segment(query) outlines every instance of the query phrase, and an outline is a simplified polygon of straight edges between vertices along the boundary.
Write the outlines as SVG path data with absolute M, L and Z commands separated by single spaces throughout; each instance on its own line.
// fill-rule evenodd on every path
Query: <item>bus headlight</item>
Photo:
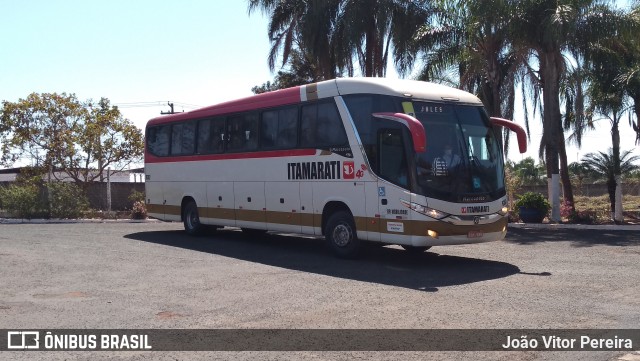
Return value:
M 508 213 L 508 207 L 504 206 L 505 207 L 502 207 L 500 211 L 497 212 L 498 214 L 502 216 L 506 216 Z
M 438 210 L 421 205 L 417 203 L 401 200 L 401 203 L 406 207 L 410 208 L 410 209 L 419 213 L 430 217 L 438 220 L 449 216 L 449 214 Z

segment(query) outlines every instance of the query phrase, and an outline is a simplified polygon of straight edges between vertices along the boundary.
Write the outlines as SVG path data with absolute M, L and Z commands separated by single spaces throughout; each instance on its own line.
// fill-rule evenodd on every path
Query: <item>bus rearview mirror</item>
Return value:
M 377 118 L 385 119 L 394 121 L 400 123 L 409 129 L 413 141 L 414 151 L 418 153 L 425 152 L 426 150 L 426 133 L 424 127 L 420 121 L 414 117 L 407 114 L 401 113 L 373 113 L 372 115 Z
M 519 125 L 512 121 L 506 119 L 495 117 L 490 118 L 491 123 L 495 126 L 500 126 L 505 127 L 512 131 L 516 133 L 520 153 L 525 153 L 527 150 L 526 133 L 524 129 Z

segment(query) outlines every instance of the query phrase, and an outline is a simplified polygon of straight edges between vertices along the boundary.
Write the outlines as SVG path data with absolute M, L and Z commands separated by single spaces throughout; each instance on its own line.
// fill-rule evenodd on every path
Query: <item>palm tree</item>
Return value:
M 531 53 L 529 69 L 536 69 L 535 73 L 529 72 L 525 73 L 535 85 L 532 89 L 541 89 L 543 112 L 543 133 L 541 145 L 546 162 L 552 208 L 551 220 L 560 220 L 559 197 L 559 175 L 561 176 L 566 198 L 573 199 L 568 168 L 560 103 L 561 87 L 563 77 L 567 72 L 566 53 L 584 54 L 600 41 L 620 34 L 624 20 L 619 18 L 617 13 L 611 10 L 606 1 L 596 0 L 530 0 L 514 1 L 514 10 L 511 33 L 514 38 L 514 46 L 523 49 L 529 49 Z M 539 93 L 535 90 L 533 95 L 536 99 Z
M 423 80 L 437 79 L 452 71 L 458 73 L 460 88 L 478 94 L 491 116 L 512 118 L 515 94 L 515 71 L 519 62 L 524 60 L 523 54 L 517 53 L 511 45 L 508 30 L 510 17 L 508 4 L 504 1 L 486 2 L 463 0 L 448 0 L 443 2 L 437 12 L 440 18 L 439 23 L 425 23 L 415 37 L 415 47 L 423 56 L 424 66 L 419 76 Z
M 582 164 L 590 171 L 601 176 L 606 181 L 611 207 L 612 218 L 616 223 L 623 222 L 622 213 L 623 213 L 622 204 L 622 196 L 621 187 L 617 186 L 618 181 L 616 178 L 620 175 L 627 175 L 640 168 L 640 167 L 633 162 L 640 160 L 640 156 L 632 155 L 632 150 L 622 151 L 618 160 L 615 159 L 612 148 L 609 148 L 608 153 L 600 152 L 587 154 L 582 160 Z
M 482 100 L 489 115 L 512 119 L 514 110 L 516 82 L 518 66 L 524 62 L 526 53 L 520 52 L 512 46 L 509 35 L 510 7 L 507 1 L 495 1 L 447 0 L 440 3 L 440 7 L 433 13 L 438 15 L 438 21 L 429 22 L 423 25 L 415 37 L 414 50 L 422 55 L 423 67 L 418 78 L 422 80 L 443 81 L 475 94 Z M 504 137 L 504 148 L 509 149 L 509 132 L 505 130 L 504 134 L 496 134 Z M 456 80 L 451 80 L 449 74 Z
M 272 45 L 268 58 L 269 69 L 274 72 L 278 55 L 282 53 L 282 67 L 288 62 L 293 50 L 297 48 L 303 53 L 312 58 L 318 70 L 316 76 L 318 80 L 335 78 L 337 74 L 344 70 L 343 64 L 338 65 L 331 43 L 332 26 L 331 21 L 336 15 L 340 0 L 315 1 L 311 0 L 249 0 L 248 10 L 249 14 L 258 9 L 269 15 L 268 35 Z
M 271 17 L 268 33 L 272 44 L 269 60 L 270 69 L 274 70 L 276 57 L 282 52 L 283 64 L 287 62 L 292 49 L 297 45 L 301 51 L 308 53 L 322 70 L 324 79 L 332 78 L 343 72 L 353 74 L 354 59 L 359 63 L 363 76 L 385 76 L 387 63 L 391 49 L 396 63 L 407 62 L 412 55 L 408 52 L 410 41 L 418 28 L 427 21 L 430 13 L 429 2 L 422 0 L 327 0 L 323 1 L 311 0 L 249 0 L 249 12 L 260 9 Z

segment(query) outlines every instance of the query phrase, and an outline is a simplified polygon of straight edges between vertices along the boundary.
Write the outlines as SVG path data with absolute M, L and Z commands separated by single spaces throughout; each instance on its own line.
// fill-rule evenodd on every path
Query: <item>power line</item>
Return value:
M 168 103 L 165 101 L 148 101 L 144 102 L 133 102 L 119 103 L 113 104 L 120 108 L 128 108 L 151 107 L 160 107 L 165 105 Z M 181 102 L 170 102 L 175 105 L 190 109 L 194 109 L 203 107 L 199 105 Z

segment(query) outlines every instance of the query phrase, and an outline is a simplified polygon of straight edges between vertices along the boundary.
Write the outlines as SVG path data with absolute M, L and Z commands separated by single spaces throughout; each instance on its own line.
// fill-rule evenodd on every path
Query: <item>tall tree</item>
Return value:
M 566 55 L 571 53 L 584 54 L 590 46 L 618 32 L 623 22 L 616 18 L 616 13 L 611 11 L 606 1 L 590 0 L 531 0 L 517 1 L 513 0 L 514 7 L 513 20 L 511 24 L 515 47 L 531 50 L 530 69 L 537 69 L 534 80 L 542 91 L 543 121 L 543 134 L 541 144 L 546 162 L 550 198 L 552 205 L 551 220 L 560 221 L 559 182 L 561 176 L 566 200 L 572 201 L 572 196 L 562 121 L 560 96 L 563 77 L 567 72 Z
M 591 153 L 587 154 L 582 160 L 582 164 L 590 171 L 599 175 L 606 181 L 610 202 L 611 217 L 617 224 L 624 219 L 615 217 L 616 209 L 616 203 L 622 200 L 616 201 L 616 174 L 627 175 L 640 168 L 640 167 L 633 162 L 640 160 L 639 156 L 632 155 L 632 151 L 623 151 L 620 153 L 619 160 L 614 160 L 613 149 L 610 147 L 607 153 L 603 152 Z
M 433 12 L 439 20 L 425 23 L 414 38 L 414 46 L 423 56 L 424 66 L 418 77 L 423 80 L 442 80 L 450 73 L 454 73 L 458 81 L 453 81 L 454 85 L 478 95 L 490 115 L 513 119 L 517 73 L 527 54 L 512 46 L 509 31 L 511 8 L 507 1 L 497 1 L 447 0 L 439 3 L 437 10 Z M 509 132 L 504 133 L 505 148 L 508 148 Z
M 581 47 L 584 58 L 584 73 L 588 83 L 586 95 L 587 109 L 585 113 L 586 122 L 576 121 L 574 125 L 576 130 L 574 134 L 578 144 L 580 143 L 580 136 L 587 126 L 592 128 L 596 120 L 607 119 L 611 126 L 612 162 L 615 182 L 612 186 L 616 196 L 614 200 L 615 207 L 614 219 L 622 222 L 622 189 L 620 167 L 620 124 L 625 113 L 629 113 L 629 121 L 631 126 L 637 129 L 637 124 L 632 118 L 631 107 L 628 100 L 632 99 L 636 89 L 640 98 L 640 79 L 628 75 L 631 70 L 640 60 L 637 52 L 637 34 L 640 29 L 640 24 L 637 14 L 621 9 L 599 6 L 600 16 L 594 17 L 590 27 L 576 39 L 576 43 Z
M 324 1 L 304 0 L 249 0 L 249 13 L 259 8 L 271 18 L 268 32 L 272 45 L 269 58 L 270 69 L 275 70 L 275 60 L 282 52 L 283 65 L 287 63 L 292 49 L 297 45 L 299 49 L 309 54 L 320 70 L 324 79 L 330 79 L 344 72 L 353 75 L 353 63 L 359 63 L 363 76 L 385 76 L 390 51 L 398 65 L 412 55 L 408 51 L 412 37 L 417 29 L 426 22 L 429 15 L 429 2 L 422 0 L 328 0 Z
M 258 94 L 271 91 L 307 84 L 323 80 L 318 74 L 316 64 L 311 61 L 304 53 L 304 52 L 298 49 L 294 49 L 289 57 L 291 57 L 287 68 L 279 70 L 273 80 L 273 82 L 269 81 L 259 86 L 256 86 L 251 89 L 254 94 Z
M 4 165 L 11 165 L 17 161 L 29 162 L 43 172 L 61 170 L 65 178 L 70 177 L 77 182 L 86 182 L 101 180 L 105 170 L 111 168 L 115 171 L 124 169 L 131 164 L 141 161 L 144 148 L 142 132 L 132 123 L 122 117 L 117 107 L 111 106 L 108 99 L 103 98 L 97 103 L 92 101 L 80 102 L 74 94 L 45 93 L 41 94 L 34 93 L 16 102 L 3 101 L 0 117 L 1 121 L 0 134 L 2 156 L 1 160 Z M 55 177 L 59 173 L 51 173 Z

